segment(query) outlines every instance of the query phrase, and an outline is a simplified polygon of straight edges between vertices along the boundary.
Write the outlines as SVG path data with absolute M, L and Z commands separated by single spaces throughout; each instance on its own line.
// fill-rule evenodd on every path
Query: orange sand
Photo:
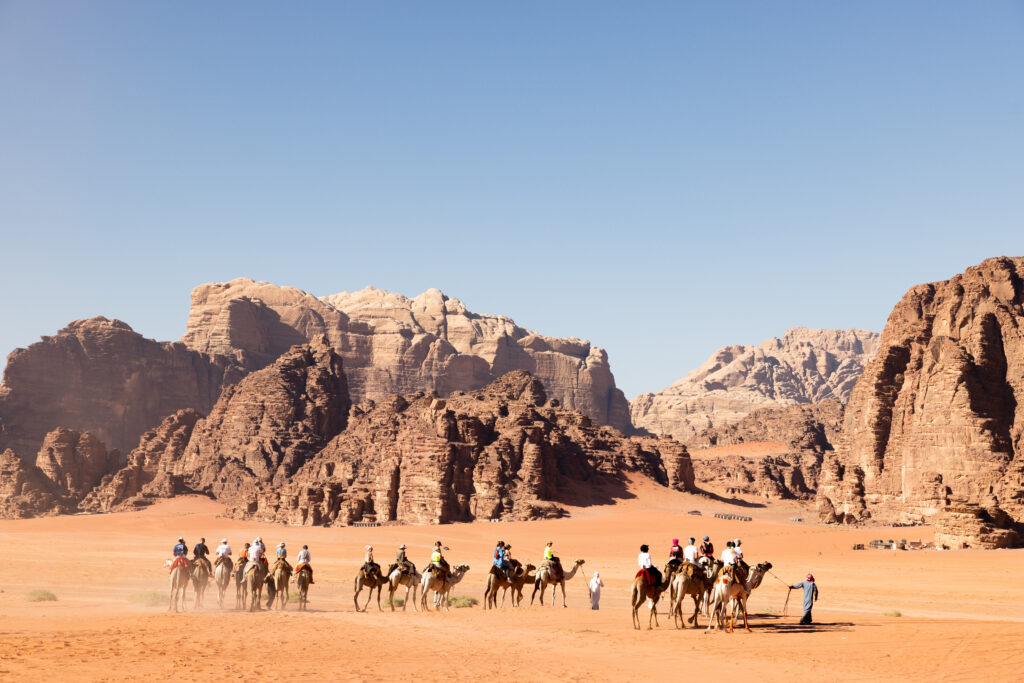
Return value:
M 576 509 L 571 519 L 528 523 L 482 523 L 431 527 L 325 528 L 276 527 L 221 518 L 218 504 L 196 497 L 164 502 L 142 512 L 0 522 L 0 543 L 8 552 L 0 571 L 0 679 L 164 679 L 256 675 L 258 679 L 387 680 L 494 679 L 497 671 L 510 680 L 640 680 L 704 671 L 717 679 L 729 668 L 739 679 L 924 680 L 1019 680 L 1024 666 L 1024 551 L 851 551 L 852 544 L 878 538 L 929 539 L 930 529 L 839 529 L 789 521 L 790 516 L 814 517 L 806 504 L 742 507 L 666 490 L 637 480 L 629 498 L 612 505 Z M 606 583 L 600 612 L 591 611 L 581 575 L 567 583 L 569 609 L 536 606 L 490 612 L 477 607 L 442 613 L 355 613 L 351 586 L 366 543 L 373 543 L 379 560 L 388 561 L 398 543 L 407 542 L 413 560 L 422 565 L 435 538 L 449 545 L 448 559 L 473 566 L 467 578 L 453 593 L 481 598 L 491 549 L 498 538 L 512 543 L 515 557 L 536 563 L 546 540 L 553 540 L 563 560 L 584 557 L 587 577 L 597 569 Z M 749 561 L 771 560 L 776 575 L 794 583 L 811 569 L 822 591 L 814 629 L 798 627 L 800 595 L 792 594 L 788 618 L 780 615 L 788 590 L 772 575 L 751 597 L 752 634 L 675 630 L 666 616 L 654 631 L 633 631 L 627 599 L 639 544 L 649 542 L 660 562 L 672 538 L 705 533 L 718 544 L 740 535 Z M 191 545 L 203 534 L 211 548 L 225 535 L 236 550 L 260 533 L 272 548 L 285 539 L 293 557 L 303 542 L 310 545 L 317 574 L 309 612 L 238 613 L 218 610 L 212 586 L 204 609 L 177 615 L 135 603 L 132 596 L 157 591 L 166 596 L 167 574 L 162 564 L 179 534 Z M 58 602 L 29 603 L 25 594 L 38 587 L 55 592 Z M 754 516 L 750 524 L 713 519 L 718 510 Z M 903 617 L 882 616 L 894 609 Z M 684 514 L 700 508 L 702 517 Z

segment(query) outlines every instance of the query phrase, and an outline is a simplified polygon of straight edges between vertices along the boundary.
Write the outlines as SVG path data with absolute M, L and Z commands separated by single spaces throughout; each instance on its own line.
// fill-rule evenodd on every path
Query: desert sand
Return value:
M 614 504 L 571 509 L 571 518 L 538 522 L 336 528 L 270 526 L 224 518 L 219 504 L 200 497 L 181 497 L 135 512 L 0 522 L 0 544 L 9 552 L 0 570 L 0 678 L 94 680 L 197 678 L 207 676 L 303 677 L 324 680 L 556 679 L 581 681 L 658 679 L 697 671 L 720 677 L 729 668 L 741 679 L 926 680 L 1019 680 L 1024 666 L 1024 550 L 970 551 L 852 551 L 852 545 L 876 538 L 930 539 L 929 527 L 846 529 L 790 520 L 793 516 L 813 517 L 809 504 L 787 503 L 765 507 L 732 505 L 703 496 L 678 493 L 635 478 L 629 497 Z M 512 544 L 515 558 L 536 563 L 549 539 L 565 562 L 584 557 L 586 578 L 598 569 L 605 583 L 600 612 L 590 610 L 583 575 L 567 583 L 568 607 L 535 606 L 486 611 L 480 605 L 444 613 L 389 612 L 384 592 L 383 611 L 355 612 L 351 588 L 366 543 L 375 545 L 377 558 L 386 563 L 399 543 L 408 543 L 410 558 L 422 567 L 436 538 L 449 545 L 448 560 L 473 567 L 453 594 L 482 598 L 491 549 L 499 538 Z M 772 573 L 750 598 L 751 634 L 676 630 L 665 613 L 654 631 L 632 629 L 628 600 L 638 546 L 647 542 L 662 562 L 672 538 L 706 534 L 720 547 L 728 538 L 742 537 L 748 561 L 772 561 Z M 293 557 L 304 542 L 310 546 L 317 574 L 309 611 L 299 614 L 293 601 L 284 612 L 241 613 L 217 608 L 215 590 L 209 590 L 205 607 L 185 614 L 167 614 L 167 570 L 162 566 L 179 534 L 192 546 L 203 535 L 211 547 L 226 536 L 237 552 L 258 533 L 273 547 L 285 540 Z M 813 628 L 799 626 L 800 595 L 794 591 L 785 617 L 786 582 L 798 582 L 810 570 L 816 575 L 821 593 Z M 51 590 L 57 602 L 29 602 L 26 594 L 35 589 Z M 753 516 L 752 523 L 714 519 L 716 511 Z M 159 605 L 146 604 L 156 594 Z

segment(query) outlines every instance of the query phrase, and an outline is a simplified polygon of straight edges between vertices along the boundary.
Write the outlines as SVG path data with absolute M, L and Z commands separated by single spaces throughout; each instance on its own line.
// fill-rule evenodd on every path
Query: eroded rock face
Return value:
M 1005 512 L 997 508 L 986 508 L 960 500 L 954 499 L 931 519 L 935 529 L 935 544 L 954 548 L 963 546 L 989 549 L 1013 547 L 1021 542 L 1018 532 L 1010 528 L 1013 524 Z
M 683 491 L 693 489 L 693 470 L 684 446 L 668 439 L 628 438 L 613 428 L 595 425 L 588 416 L 561 407 L 559 400 L 548 400 L 543 385 L 524 371 L 515 371 L 479 390 L 439 399 L 436 395 L 393 396 L 381 401 L 365 401 L 353 408 L 348 427 L 294 475 L 285 487 L 261 487 L 254 501 L 236 507 L 241 516 L 293 524 L 346 524 L 359 521 L 396 521 L 404 523 L 436 523 L 482 519 L 527 519 L 561 515 L 558 502 L 579 502 L 580 496 L 599 495 L 603 485 L 614 488 L 622 472 L 637 471 Z
M 59 501 L 53 492 L 51 483 L 38 468 L 25 462 L 11 449 L 5 449 L 0 454 L 0 518 L 7 519 L 28 518 L 51 512 L 59 511 Z
M 375 288 L 318 298 L 300 290 L 240 278 L 230 282 L 205 284 L 193 290 L 191 312 L 183 341 L 192 349 L 233 359 L 250 370 L 266 366 L 291 346 L 324 335 L 344 359 L 352 399 L 357 403 L 365 399 L 378 400 L 390 395 L 434 391 L 445 397 L 452 392 L 477 389 L 505 373 L 517 369 L 527 370 L 543 382 L 549 394 L 571 408 L 582 411 L 600 424 L 610 424 L 624 431 L 630 431 L 628 403 L 615 385 L 605 351 L 583 340 L 546 337 L 522 328 L 506 317 L 476 314 L 434 288 L 413 299 Z
M 178 409 L 189 408 L 208 413 L 226 381 L 231 381 L 239 375 L 225 359 L 216 359 L 189 349 L 182 343 L 159 343 L 142 337 L 121 321 L 98 317 L 73 322 L 55 335 L 9 355 L 0 386 L 0 447 L 9 447 L 24 456 L 32 457 L 41 447 L 45 434 L 59 427 L 89 432 L 108 447 L 126 452 L 138 443 L 140 436 Z
M 883 522 L 911 522 L 927 520 L 949 506 L 954 498 L 969 504 L 1003 508 L 1019 524 L 1024 518 L 1024 411 L 1017 408 L 1024 397 L 1024 258 L 992 258 L 947 281 L 913 287 L 895 307 L 884 330 L 876 357 L 870 362 L 851 395 L 836 456 L 824 468 L 818 511 L 826 521 L 857 522 L 868 518 Z
M 817 403 L 827 400 L 846 401 L 864 366 L 877 350 L 879 335 L 863 330 L 813 330 L 793 327 L 780 338 L 771 338 L 759 346 L 730 346 L 719 350 L 704 364 L 670 387 L 655 394 L 641 394 L 630 403 L 633 426 L 658 434 L 667 434 L 686 443 L 707 429 L 718 429 L 737 422 L 758 408 Z

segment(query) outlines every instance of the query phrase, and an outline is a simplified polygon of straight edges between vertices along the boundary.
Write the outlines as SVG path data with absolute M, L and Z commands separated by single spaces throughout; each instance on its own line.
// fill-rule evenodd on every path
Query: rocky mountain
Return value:
M 837 401 L 827 400 L 817 404 L 762 408 L 753 411 L 736 423 L 703 431 L 686 444 L 690 449 L 696 479 L 702 487 L 729 495 L 749 496 L 761 499 L 792 498 L 809 500 L 815 498 L 822 461 L 825 455 L 832 452 L 842 424 L 843 406 Z M 749 444 L 758 446 L 759 453 L 730 452 L 728 447 Z
M 818 500 L 819 514 L 827 521 L 855 522 L 870 519 L 883 522 L 915 522 L 938 516 L 960 529 L 971 526 L 960 523 L 973 516 L 974 525 L 1024 522 L 1024 412 L 1018 408 L 1024 397 L 1024 258 L 992 258 L 946 281 L 916 286 L 894 307 L 882 335 L 879 349 L 852 393 L 845 414 L 843 432 L 835 455 L 825 460 Z M 980 533 L 966 542 L 986 545 Z M 971 505 L 985 509 L 977 515 Z
M 780 338 L 769 339 L 759 346 L 729 346 L 716 351 L 705 363 L 671 386 L 657 393 L 642 394 L 631 401 L 631 417 L 634 427 L 658 434 L 668 434 L 681 441 L 688 441 L 705 430 L 716 429 L 735 423 L 757 408 L 816 403 L 831 399 L 845 404 L 865 365 L 878 349 L 879 335 L 865 330 L 813 330 L 793 327 Z
M 377 400 L 390 395 L 434 391 L 444 396 L 452 392 L 477 389 L 511 370 L 526 370 L 543 382 L 550 395 L 569 407 L 582 411 L 598 423 L 612 425 L 627 433 L 631 430 L 628 404 L 622 392 L 616 388 L 605 351 L 584 340 L 546 337 L 521 327 L 507 317 L 472 313 L 464 304 L 433 289 L 411 299 L 398 294 L 371 288 L 319 298 L 300 290 L 239 278 L 230 282 L 203 285 L 194 289 L 187 330 L 182 340 L 191 350 L 231 359 L 250 371 L 265 367 L 293 345 L 324 335 L 344 359 L 352 401 Z
M 107 477 L 82 505 L 83 509 L 102 510 L 134 507 L 154 498 L 186 491 L 208 494 L 226 503 L 235 516 L 296 524 L 346 524 L 357 521 L 442 522 L 487 518 L 524 519 L 563 514 L 558 502 L 578 502 L 619 486 L 622 472 L 639 471 L 667 486 L 689 491 L 695 484 L 686 448 L 670 439 L 630 438 L 548 398 L 541 382 L 524 371 L 511 372 L 479 390 L 441 398 L 435 393 L 364 401 L 351 408 L 341 358 L 324 338 L 294 347 L 268 366 L 226 389 L 207 419 L 183 410 L 143 437 L 123 469 Z
M 58 427 L 86 431 L 109 447 L 125 452 L 137 444 L 141 435 L 178 409 L 190 408 L 205 413 L 213 406 L 224 384 L 236 380 L 242 373 L 230 361 L 191 350 L 181 343 L 160 343 L 142 337 L 121 321 L 97 317 L 73 322 L 56 334 L 9 355 L 0 386 L 0 448 L 10 448 L 32 463 L 47 434 Z

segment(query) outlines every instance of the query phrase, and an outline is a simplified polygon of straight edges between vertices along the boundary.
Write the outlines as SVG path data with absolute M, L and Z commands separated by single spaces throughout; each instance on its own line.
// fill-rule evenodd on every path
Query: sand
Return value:
M 793 516 L 813 517 L 807 505 L 738 506 L 673 492 L 641 480 L 630 483 L 630 497 L 611 505 L 574 509 L 571 518 L 529 523 L 481 523 L 430 527 L 324 528 L 278 527 L 226 519 L 217 503 L 193 496 L 166 501 L 139 512 L 0 522 L 0 543 L 9 553 L 0 568 L 0 679 L 124 680 L 234 675 L 332 680 L 548 679 L 589 681 L 656 679 L 688 672 L 771 680 L 827 677 L 833 680 L 1019 680 L 1024 669 L 1024 551 L 853 551 L 850 546 L 877 538 L 930 539 L 930 528 L 844 529 L 790 521 Z M 486 611 L 480 606 L 443 613 L 397 612 L 384 611 L 354 612 L 351 587 L 366 543 L 374 544 L 378 560 L 389 560 L 398 543 L 407 542 L 412 560 L 422 565 L 435 538 L 449 545 L 448 559 L 473 567 L 453 593 L 481 599 L 491 550 L 498 539 L 510 542 L 514 557 L 536 563 L 546 540 L 553 540 L 562 559 L 585 558 L 583 572 L 567 584 L 568 609 L 547 605 Z M 740 535 L 749 561 L 771 560 L 774 571 L 750 597 L 751 634 L 676 630 L 666 615 L 654 631 L 632 629 L 628 599 L 639 544 L 649 543 L 660 562 L 673 538 L 706 533 L 719 544 Z M 218 609 L 212 587 L 204 609 L 168 615 L 165 604 L 146 606 L 150 594 L 166 601 L 168 572 L 162 567 L 178 534 L 193 545 L 202 534 L 212 548 L 225 535 L 236 549 L 259 533 L 272 546 L 284 539 L 294 555 L 304 542 L 310 545 L 317 574 L 309 611 L 246 613 Z M 798 626 L 800 596 L 794 591 L 787 616 L 781 614 L 788 591 L 782 581 L 797 582 L 813 570 L 822 593 L 812 628 Z M 606 583 L 600 611 L 590 611 L 584 579 L 597 569 Z M 25 596 L 34 589 L 51 590 L 58 601 L 30 603 Z M 747 523 L 714 519 L 721 510 L 753 516 Z

